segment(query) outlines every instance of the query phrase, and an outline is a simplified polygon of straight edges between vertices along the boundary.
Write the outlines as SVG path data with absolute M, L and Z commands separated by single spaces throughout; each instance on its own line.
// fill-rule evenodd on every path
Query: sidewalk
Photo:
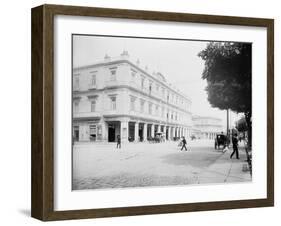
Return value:
M 198 176 L 198 182 L 199 184 L 208 183 L 214 183 L 237 182 L 245 182 L 249 181 L 249 183 L 252 179 L 249 171 L 244 172 L 243 170 L 243 166 L 244 164 L 244 168 L 248 166 L 248 163 L 244 160 L 246 160 L 246 154 L 244 148 L 239 149 L 239 155 L 240 159 L 236 159 L 234 155 L 232 159 L 230 159 L 230 156 L 232 152 L 232 148 L 231 148 L 227 151 L 218 159 L 210 166 L 205 170 L 201 172 Z

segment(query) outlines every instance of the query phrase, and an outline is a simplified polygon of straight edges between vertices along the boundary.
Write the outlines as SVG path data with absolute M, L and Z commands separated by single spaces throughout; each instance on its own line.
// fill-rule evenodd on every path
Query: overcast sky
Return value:
M 144 69 L 147 65 L 149 73 L 156 72 L 161 72 L 165 77 L 168 82 L 173 84 L 177 87 L 184 93 L 192 99 L 192 113 L 197 115 L 218 117 L 222 119 L 225 126 L 226 116 L 226 111 L 222 111 L 216 108 L 211 107 L 207 99 L 207 94 L 205 90 L 206 85 L 206 81 L 201 78 L 204 67 L 204 61 L 198 57 L 198 53 L 206 47 L 207 42 L 201 41 L 175 40 L 148 39 L 140 38 L 130 38 L 87 36 L 83 36 L 73 35 L 73 66 L 75 67 L 92 64 L 96 62 L 102 61 L 106 54 L 112 57 L 118 57 L 125 50 L 129 52 L 130 60 L 134 63 L 139 59 L 140 63 L 140 67 Z M 233 117 L 237 114 L 233 113 Z

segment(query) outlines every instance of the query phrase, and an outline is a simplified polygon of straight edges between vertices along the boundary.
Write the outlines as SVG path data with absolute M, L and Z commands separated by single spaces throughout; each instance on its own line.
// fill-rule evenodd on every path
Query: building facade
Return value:
M 223 132 L 222 120 L 220 118 L 203 116 L 199 116 L 195 115 L 197 116 L 192 116 L 193 126 L 193 134 L 196 138 L 203 139 L 215 139 L 216 135 L 217 134 Z
M 191 136 L 192 130 L 191 100 L 178 90 L 167 82 L 164 76 L 160 73 L 149 73 L 147 68 L 141 68 L 139 62 L 134 63 L 130 60 L 128 52 L 124 51 L 118 58 L 111 58 L 106 55 L 103 61 L 95 64 L 76 68 L 73 69 L 73 137 L 74 141 L 89 141 L 96 142 L 100 141 L 111 142 L 116 142 L 118 134 L 121 138 L 122 142 L 133 141 L 137 142 L 141 141 L 145 141 L 156 136 L 156 134 L 161 132 L 166 139 L 170 140 L 176 137 L 186 136 L 187 137 Z

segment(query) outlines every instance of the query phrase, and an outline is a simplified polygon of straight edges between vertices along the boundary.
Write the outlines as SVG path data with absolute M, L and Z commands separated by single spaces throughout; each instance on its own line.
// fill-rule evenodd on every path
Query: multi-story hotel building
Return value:
M 196 138 L 205 139 L 215 139 L 216 135 L 217 134 L 223 132 L 222 120 L 220 118 L 205 116 L 199 116 L 197 115 L 192 117 L 193 125 L 193 134 Z
M 147 68 L 142 68 L 138 62 L 134 63 L 130 60 L 128 52 L 124 51 L 118 58 L 111 58 L 106 55 L 103 61 L 98 63 L 73 69 L 73 137 L 75 141 L 101 141 L 112 142 L 116 141 L 118 135 L 120 135 L 122 142 L 127 141 L 145 141 L 149 138 L 153 138 L 157 133 L 161 132 L 167 140 L 183 136 L 189 137 L 192 131 L 191 100 L 177 89 L 168 83 L 165 78 L 161 73 L 149 73 Z

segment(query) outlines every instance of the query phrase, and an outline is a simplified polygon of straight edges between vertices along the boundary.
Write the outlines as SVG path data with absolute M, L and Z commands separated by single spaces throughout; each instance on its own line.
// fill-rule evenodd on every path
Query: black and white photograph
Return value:
M 115 189 L 166 186 L 182 186 L 211 184 L 248 183 L 252 180 L 252 43 L 209 40 L 173 39 L 149 37 L 106 36 L 91 34 L 72 34 L 72 186 L 72 190 L 97 189 Z

